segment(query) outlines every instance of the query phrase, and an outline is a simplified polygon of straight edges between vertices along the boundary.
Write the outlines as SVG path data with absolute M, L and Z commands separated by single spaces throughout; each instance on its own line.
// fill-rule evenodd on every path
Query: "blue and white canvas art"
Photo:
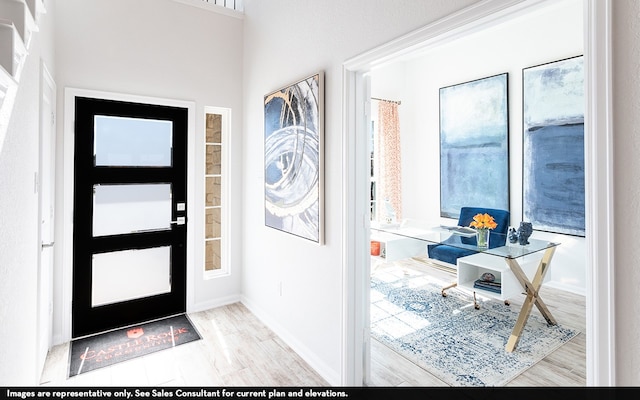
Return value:
M 323 75 L 319 73 L 265 96 L 264 103 L 265 130 L 264 136 L 265 188 L 265 225 L 321 244 L 323 240 L 322 192 L 323 160 L 323 111 L 322 107 L 323 85 Z
M 440 180 L 441 208 L 440 213 L 442 217 L 458 218 L 462 206 L 473 206 L 509 210 L 508 137 L 508 73 L 493 76 L 447 87 L 440 88 Z
M 584 149 L 584 78 L 583 55 L 523 69 L 523 216 L 525 220 L 531 222 L 536 230 L 579 236 L 585 236 L 585 192 Z

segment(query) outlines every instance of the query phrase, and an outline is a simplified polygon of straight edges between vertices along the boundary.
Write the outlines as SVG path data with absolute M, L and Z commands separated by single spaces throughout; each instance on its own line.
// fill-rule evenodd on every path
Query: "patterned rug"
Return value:
M 376 272 L 371 281 L 371 336 L 451 386 L 503 386 L 517 376 L 578 334 L 578 332 L 558 325 L 550 327 L 534 306 L 515 350 L 511 353 L 505 352 L 505 346 L 517 319 L 520 308 L 516 303 L 508 306 L 501 301 L 478 298 L 480 310 L 474 309 L 472 295 L 456 289 L 449 289 L 447 298 L 441 295 L 441 288 L 451 283 L 434 278 L 414 270 L 391 269 Z

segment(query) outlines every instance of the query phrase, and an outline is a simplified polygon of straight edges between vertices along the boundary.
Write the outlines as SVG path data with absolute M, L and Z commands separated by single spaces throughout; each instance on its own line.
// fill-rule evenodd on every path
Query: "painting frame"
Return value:
M 265 226 L 324 245 L 324 71 L 319 71 L 264 95 L 264 194 Z
M 449 86 L 439 88 L 440 146 L 440 217 L 458 219 L 461 207 L 468 206 L 509 210 L 510 201 L 509 156 L 509 117 L 508 72 L 493 75 Z
M 584 93 L 584 55 L 578 55 L 528 67 L 522 70 L 522 100 L 523 130 L 522 183 L 523 191 L 522 200 L 523 220 L 532 223 L 535 230 L 581 237 L 586 235 L 586 221 L 584 127 L 585 100 Z

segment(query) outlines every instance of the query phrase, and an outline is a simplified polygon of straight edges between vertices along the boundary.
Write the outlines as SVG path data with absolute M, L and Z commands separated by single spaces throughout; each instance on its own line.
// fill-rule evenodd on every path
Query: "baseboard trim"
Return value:
M 189 313 L 193 313 L 203 311 L 214 308 L 220 307 L 239 302 L 241 302 L 241 297 L 238 295 L 234 295 L 210 300 L 203 302 L 195 303 L 190 306 L 187 311 Z
M 242 296 L 241 302 L 262 322 L 277 335 L 295 352 L 332 386 L 340 386 L 340 372 L 334 370 L 316 356 L 308 347 L 303 344 L 285 328 L 274 319 L 268 313 L 246 297 Z
M 566 284 L 556 281 L 551 281 L 543 283 L 543 287 L 547 287 L 564 291 L 583 296 L 586 296 L 586 289 L 584 288 Z

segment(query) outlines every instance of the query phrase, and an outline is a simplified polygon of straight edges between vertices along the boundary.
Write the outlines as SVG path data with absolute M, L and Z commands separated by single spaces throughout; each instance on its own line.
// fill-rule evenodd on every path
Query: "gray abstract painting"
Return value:
M 322 244 L 322 170 L 323 166 L 322 141 L 322 74 L 319 73 L 267 95 L 264 99 L 264 116 L 265 120 L 264 145 L 265 179 L 265 225 Z
M 585 236 L 585 187 L 584 154 L 584 78 L 583 55 L 523 69 L 523 214 L 525 220 L 531 222 L 536 230 L 580 236 Z
M 470 206 L 509 210 L 508 139 L 508 75 L 505 73 L 440 89 L 440 173 L 441 217 L 458 218 L 461 207 Z

